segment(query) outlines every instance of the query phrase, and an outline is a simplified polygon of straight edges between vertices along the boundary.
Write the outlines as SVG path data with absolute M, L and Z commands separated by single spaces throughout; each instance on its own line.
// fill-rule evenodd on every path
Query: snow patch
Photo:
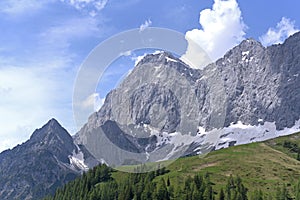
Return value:
M 258 119 L 259 125 L 253 125 L 245 124 L 240 121 L 236 123 L 231 123 L 229 127 L 225 127 L 220 129 L 214 129 L 207 132 L 204 127 L 199 126 L 196 135 L 188 134 L 183 134 L 179 132 L 168 133 L 166 132 L 161 132 L 160 130 L 144 124 L 144 128 L 148 130 L 151 136 L 155 135 L 157 137 L 157 141 L 155 150 L 151 152 L 147 152 L 147 151 L 150 146 L 146 147 L 146 154 L 148 160 L 151 156 L 151 153 L 154 153 L 167 145 L 172 148 L 168 150 L 166 157 L 158 161 L 174 159 L 173 155 L 178 155 L 178 153 L 184 153 L 193 144 L 194 148 L 193 151 L 198 154 L 206 153 L 208 147 L 215 147 L 216 150 L 233 146 L 255 142 L 265 141 L 266 140 L 275 138 L 280 136 L 289 135 L 300 131 L 300 120 L 298 120 L 292 128 L 286 128 L 282 130 L 276 130 L 275 122 L 266 122 L 262 119 Z M 202 152 L 203 149 L 206 152 Z
M 244 124 L 240 121 L 239 120 L 236 124 L 232 123 L 231 123 L 229 127 L 231 128 L 246 129 L 252 126 L 250 125 L 246 125 Z M 227 127 L 223 129 L 229 128 Z
M 289 135 L 300 131 L 300 120 L 298 120 L 292 128 L 286 128 L 282 130 L 276 130 L 276 127 L 275 122 L 265 122 L 262 126 L 261 124 L 256 126 L 248 125 L 246 125 L 239 121 L 237 124 L 232 124 L 228 127 L 223 128 L 222 133 L 223 131 L 223 133 L 220 138 L 218 147 L 217 145 L 215 149 L 219 149 L 229 147 L 229 142 L 235 142 L 235 145 L 247 144 L 247 143 L 264 141 L 270 139 L 275 138 L 280 136 Z M 231 133 L 231 134 L 225 137 L 221 137 L 229 133 Z
M 247 63 L 251 62 L 254 58 L 252 57 L 249 58 L 248 54 L 249 56 L 249 51 L 244 51 L 246 52 L 242 52 L 242 61 L 246 62 Z
M 102 158 L 101 158 L 99 162 L 102 164 L 106 164 L 104 165 L 109 166 L 107 162 Z
M 153 53 L 152 54 L 152 55 L 156 55 L 164 53 L 164 51 L 158 50 L 157 50 Z
M 249 53 L 249 51 L 244 51 L 246 52 L 242 52 L 242 56 L 247 56 Z
M 178 62 L 178 61 L 169 57 L 166 57 L 167 62 Z
M 72 155 L 69 155 L 69 159 L 71 167 L 72 168 L 76 170 L 84 171 L 88 171 L 89 169 L 89 167 L 85 164 L 84 155 L 83 153 L 78 146 L 79 145 L 76 145 L 78 153 L 77 154 L 75 150 L 73 150 Z

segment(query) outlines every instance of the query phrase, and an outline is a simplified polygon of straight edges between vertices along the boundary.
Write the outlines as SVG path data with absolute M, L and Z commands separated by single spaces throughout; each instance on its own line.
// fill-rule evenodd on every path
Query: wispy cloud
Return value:
M 198 52 L 203 53 L 204 50 L 212 60 L 219 58 L 224 55 L 225 52 L 236 45 L 244 39 L 246 27 L 245 23 L 243 21 L 240 9 L 236 0 L 215 0 L 212 9 L 205 9 L 200 12 L 200 17 L 199 22 L 203 29 L 194 29 L 186 33 L 186 38 L 189 42 L 189 46 L 187 51 L 183 58 L 184 59 L 189 60 L 197 66 L 193 66 L 198 68 L 200 63 L 207 64 L 205 61 L 201 60 L 202 59 Z
M 141 32 L 142 31 L 143 31 L 147 28 L 152 25 L 152 21 L 150 19 L 146 20 L 143 24 L 141 24 L 139 28 Z
M 94 17 L 94 16 L 98 15 L 99 11 L 103 10 L 107 4 L 109 0 L 42 0 L 44 1 L 38 0 L 24 0 L 20 1 L 14 0 L 6 0 L 0 2 L 0 12 L 3 13 L 7 14 L 11 16 L 17 16 L 25 14 L 28 15 L 40 10 L 50 3 L 60 2 L 64 3 L 73 7 L 79 11 L 84 12 Z
M 92 108 L 94 111 L 98 111 L 104 103 L 105 99 L 106 98 L 101 98 L 99 93 L 94 93 L 89 96 L 81 103 L 81 107 L 85 108 L 84 109 L 88 108 Z
M 74 17 L 67 20 L 63 20 L 61 23 L 54 26 L 50 27 L 44 31 L 39 35 L 40 45 L 42 46 L 46 46 L 47 48 L 51 47 L 52 48 L 56 47 L 55 50 L 60 49 L 60 48 L 64 49 L 69 47 L 71 42 L 77 39 L 80 39 L 95 36 L 100 37 L 101 35 L 101 30 L 99 27 L 99 21 L 93 18 L 89 17 Z
M 259 38 L 261 42 L 264 46 L 268 46 L 274 44 L 278 44 L 284 42 L 285 39 L 290 36 L 299 31 L 300 30 L 295 27 L 295 21 L 293 21 L 290 19 L 283 17 L 280 22 L 277 23 L 276 28 L 269 28 L 267 32 Z
M 133 65 L 137 66 L 137 64 L 148 54 L 146 53 L 142 54 L 144 55 L 133 56 L 131 59 L 136 63 Z
M 32 0 L 24 0 L 20 1 L 12 0 L 8 0 L 4 1 L 1 1 L 0 4 L 0 12 L 3 13 L 14 16 L 24 14 L 31 14 L 31 13 L 40 9 L 46 4 L 52 1 L 53 0 L 48 1 Z
M 0 124 L 1 128 L 0 137 L 6 139 L 3 144 L 0 142 L 0 151 L 24 141 L 28 138 L 29 134 L 33 132 L 35 128 L 39 127 L 51 117 L 55 117 L 59 119 L 63 119 L 72 116 L 71 110 L 70 109 L 72 105 L 67 103 L 66 99 L 73 94 L 69 91 L 73 88 L 68 86 L 72 84 L 72 80 L 66 79 L 67 75 L 67 72 L 52 70 L 46 67 L 44 68 L 39 68 L 28 66 L 2 66 L 0 68 L 0 97 Z M 72 120 L 66 120 L 69 122 Z
M 21 29 L 13 33 L 15 37 L 21 37 L 24 33 L 31 34 L 30 41 L 20 40 L 16 45 L 15 50 L 8 50 L 11 38 L 7 38 L 6 44 L 0 43 L 0 127 L 2 127 L 0 133 L 0 152 L 5 149 L 13 147 L 18 143 L 24 142 L 36 128 L 40 127 L 52 117 L 58 119 L 72 134 L 77 130 L 73 118 L 72 107 L 73 85 L 77 70 L 84 57 L 89 53 L 89 47 L 84 46 L 91 40 L 96 41 L 102 36 L 100 20 L 87 16 L 76 16 L 72 15 L 60 18 L 60 21 L 48 19 L 44 23 L 49 23 L 53 26 L 43 26 L 37 31 L 25 32 Z M 24 51 L 16 52 L 21 47 L 26 47 Z M 82 48 L 87 50 L 85 53 Z M 92 44 L 91 48 L 95 45 Z
M 121 56 L 131 56 L 132 55 L 132 51 L 129 50 L 129 51 L 122 52 L 118 55 Z
M 108 0 L 59 0 L 61 1 L 68 4 L 78 10 L 81 11 L 87 12 L 93 17 L 97 15 L 97 13 L 103 9 L 104 9 L 108 2 Z

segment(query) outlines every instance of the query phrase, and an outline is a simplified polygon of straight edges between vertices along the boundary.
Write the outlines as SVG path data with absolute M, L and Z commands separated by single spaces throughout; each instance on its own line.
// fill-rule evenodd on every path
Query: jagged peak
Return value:
M 159 51 L 154 53 L 145 55 L 140 61 L 137 65 L 142 65 L 142 64 L 151 62 L 152 63 L 159 63 L 174 62 L 178 62 L 183 63 L 180 59 L 175 57 L 172 53 L 165 51 Z
M 50 126 L 60 126 L 61 127 L 60 123 L 54 118 L 51 119 L 47 122 L 45 126 L 47 125 Z
M 258 46 L 263 47 L 263 45 L 258 41 L 253 38 L 248 38 L 244 40 L 237 46 Z
M 217 63 L 222 62 L 222 60 L 226 58 L 226 59 L 232 56 L 247 54 L 256 54 L 260 51 L 263 51 L 265 48 L 260 42 L 252 38 L 248 38 L 248 39 L 243 40 L 240 44 L 234 47 L 228 51 L 227 51 L 223 57 L 218 60 L 217 59 Z
M 300 39 L 300 31 L 297 32 L 287 38 L 283 43 L 284 44 L 290 44 L 293 43 L 291 44 L 299 43 Z
M 32 135 L 31 134 L 30 140 L 34 139 L 38 139 L 40 140 L 44 138 L 48 135 L 52 134 L 53 135 L 57 135 L 60 137 L 66 137 L 71 138 L 71 137 L 68 132 L 64 129 L 56 119 L 52 118 L 41 128 L 35 130 Z

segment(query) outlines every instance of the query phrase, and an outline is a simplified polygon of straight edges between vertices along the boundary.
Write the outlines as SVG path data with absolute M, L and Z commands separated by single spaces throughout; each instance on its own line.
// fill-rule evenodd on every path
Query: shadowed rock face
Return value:
M 296 33 L 281 45 L 275 45 L 265 48 L 257 41 L 250 39 L 246 40 L 225 54 L 224 57 L 209 65 L 203 70 L 192 69 L 180 60 L 168 53 L 152 54 L 145 56 L 117 88 L 109 93 L 102 108 L 97 112 L 91 115 L 86 125 L 77 133 L 76 138 L 77 143 L 85 145 L 97 158 L 105 158 L 111 160 L 115 164 L 121 164 L 124 160 L 117 156 L 133 158 L 137 155 L 130 155 L 136 152 L 145 152 L 156 156 L 159 149 L 151 144 L 152 148 L 146 149 L 131 139 L 141 137 L 149 139 L 152 134 L 146 127 L 150 127 L 161 132 L 171 133 L 178 132 L 182 134 L 197 135 L 199 126 L 203 127 L 207 130 L 226 127 L 239 121 L 244 124 L 257 125 L 261 122 L 275 122 L 277 130 L 292 127 L 299 118 L 300 112 L 300 33 Z M 118 137 L 112 137 L 112 133 L 104 126 L 109 121 L 114 122 L 115 130 L 122 135 L 122 148 L 110 147 L 108 152 L 105 142 L 110 141 L 114 144 L 119 144 Z M 171 144 L 165 144 L 169 148 L 159 158 L 164 157 L 177 147 Z M 147 154 L 137 156 L 142 163 L 146 159 Z M 186 143 L 187 148 L 182 148 L 182 152 L 190 149 Z M 197 148 L 197 143 L 193 143 L 193 147 Z
M 52 193 L 60 186 L 80 175 L 81 171 L 71 167 L 69 156 L 78 153 L 79 149 L 74 143 L 72 138 L 69 134 L 55 119 L 51 119 L 46 125 L 34 132 L 29 140 L 22 144 L 17 146 L 11 150 L 6 150 L 0 154 L 0 199 L 40 199 L 47 194 Z

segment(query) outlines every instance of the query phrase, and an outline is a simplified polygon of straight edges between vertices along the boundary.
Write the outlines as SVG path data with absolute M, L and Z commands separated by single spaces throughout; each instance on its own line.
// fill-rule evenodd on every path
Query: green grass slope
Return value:
M 212 194 L 212 196 L 203 199 L 223 199 L 218 197 L 221 190 L 228 191 L 228 188 L 242 188 L 236 185 L 229 185 L 232 176 L 241 178 L 243 184 L 248 190 L 247 195 L 249 199 L 300 199 L 300 185 L 298 185 L 296 192 L 296 186 L 300 179 L 300 133 L 282 137 L 263 142 L 254 143 L 232 147 L 211 152 L 204 156 L 194 156 L 181 158 L 172 162 L 162 162 L 159 164 L 160 168 L 153 172 L 145 174 L 132 174 L 112 169 L 102 165 L 94 168 L 80 178 L 67 184 L 64 188 L 59 190 L 54 197 L 46 198 L 51 200 L 76 199 L 116 199 L 116 193 L 119 200 L 132 199 L 137 199 L 133 195 L 151 195 L 153 196 L 141 199 L 150 199 L 159 195 L 164 195 L 164 191 L 171 195 L 186 195 L 179 198 L 170 198 L 172 199 L 190 199 L 192 194 L 196 195 L 195 191 L 200 192 L 203 197 L 208 194 Z M 187 185 L 188 177 L 200 177 L 194 175 L 199 175 L 202 177 L 208 177 L 198 189 L 195 189 L 195 185 Z M 123 170 L 137 169 L 146 166 L 122 166 Z M 150 162 L 147 167 L 156 167 L 159 165 Z M 264 198 L 258 198 L 258 193 L 259 189 Z M 237 197 L 232 199 L 242 199 Z M 284 192 L 287 188 L 288 193 Z M 158 198 L 161 199 L 169 199 L 169 198 Z M 283 196 L 279 195 L 280 191 Z M 191 194 L 188 193 L 192 190 Z
M 209 173 L 211 181 L 215 185 L 214 188 L 218 190 L 225 185 L 230 175 L 241 177 L 245 186 L 248 188 L 250 193 L 256 190 L 261 190 L 265 193 L 275 195 L 277 188 L 285 184 L 290 192 L 294 189 L 292 185 L 296 184 L 300 178 L 300 162 L 296 159 L 297 155 L 296 150 L 288 147 L 289 141 L 292 145 L 296 144 L 300 146 L 300 134 L 295 134 L 293 135 L 287 136 L 274 139 L 264 142 L 247 144 L 219 150 L 211 152 L 205 156 L 196 156 L 180 158 L 165 168 L 171 172 L 163 175 L 165 179 L 170 178 L 170 181 L 176 184 L 182 185 L 184 178 L 198 174 L 202 174 Z M 126 173 L 120 172 L 116 172 L 112 175 L 117 180 L 123 179 L 120 177 L 126 177 Z

